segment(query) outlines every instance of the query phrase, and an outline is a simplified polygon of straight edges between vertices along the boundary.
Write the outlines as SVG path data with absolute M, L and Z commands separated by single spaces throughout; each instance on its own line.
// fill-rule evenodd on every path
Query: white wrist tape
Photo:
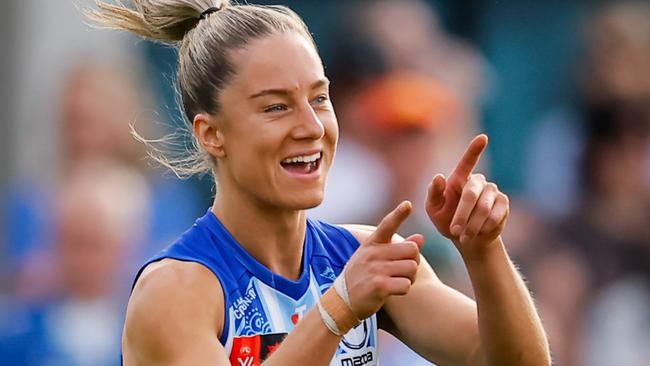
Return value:
M 338 326 L 334 320 L 330 315 L 324 308 L 320 301 L 317 304 L 321 317 L 324 323 L 329 330 L 334 334 L 338 336 L 343 336 L 342 332 L 339 330 Z
M 339 294 L 349 308 L 352 309 L 348 291 L 347 286 L 345 275 L 345 268 L 344 268 L 340 275 L 337 277 L 333 285 L 338 294 Z
M 345 271 L 343 271 L 335 281 L 332 287 L 325 292 L 318 303 L 318 308 L 322 319 L 328 329 L 334 334 L 338 336 L 342 336 L 361 322 L 351 309 L 350 302 L 345 279 Z

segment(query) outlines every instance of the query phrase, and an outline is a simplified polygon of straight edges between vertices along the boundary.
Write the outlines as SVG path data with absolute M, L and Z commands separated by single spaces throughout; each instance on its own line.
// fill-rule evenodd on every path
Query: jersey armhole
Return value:
M 222 291 L 224 303 L 223 326 L 221 332 L 217 337 L 224 348 L 226 347 L 227 337 L 229 333 L 230 323 L 227 309 L 230 298 L 230 291 L 224 285 L 224 281 L 220 278 L 219 274 L 212 269 L 205 261 L 194 258 L 192 258 L 181 256 L 165 256 L 163 257 L 155 258 L 148 261 L 144 264 L 138 272 L 133 283 L 131 290 L 132 291 L 144 270 L 150 265 L 161 261 L 165 259 L 170 259 L 185 262 L 193 262 L 201 265 L 209 270 L 215 277 L 220 284 Z

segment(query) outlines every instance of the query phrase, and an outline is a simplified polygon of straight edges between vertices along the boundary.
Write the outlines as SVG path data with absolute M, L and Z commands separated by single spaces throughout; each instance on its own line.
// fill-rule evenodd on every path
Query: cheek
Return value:
M 226 146 L 226 152 L 229 165 L 237 171 L 236 174 L 244 178 L 249 179 L 261 175 L 266 175 L 268 171 L 272 170 L 275 166 L 278 150 L 281 145 L 281 140 L 278 136 L 278 132 L 272 128 L 256 128 L 250 132 L 240 133 L 233 135 L 227 137 L 228 143 Z
M 323 126 L 325 130 L 325 138 L 330 141 L 335 145 L 338 140 L 339 134 L 339 129 L 338 122 L 336 116 L 333 111 L 328 114 L 321 119 Z

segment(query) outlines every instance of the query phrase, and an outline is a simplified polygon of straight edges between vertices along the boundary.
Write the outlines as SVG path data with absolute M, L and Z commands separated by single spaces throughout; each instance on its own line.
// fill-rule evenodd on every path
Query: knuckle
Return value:
M 490 212 L 492 207 L 491 207 L 490 203 L 485 200 L 481 200 L 476 206 L 475 209 L 475 213 L 482 216 L 488 215 Z
M 506 213 L 506 210 L 495 210 L 495 212 L 492 212 L 490 215 L 489 219 L 495 222 L 496 223 L 500 222 Z
M 385 286 L 383 280 L 382 282 L 382 277 L 378 276 L 373 276 L 368 282 L 373 291 L 374 292 L 380 294 L 385 290 Z
M 478 199 L 479 195 L 479 193 L 475 190 L 467 190 L 463 195 L 463 199 L 468 202 L 474 202 Z
M 397 288 L 397 291 L 399 295 L 406 295 L 409 291 L 412 283 L 410 279 L 406 278 L 400 278 L 399 281 Z
M 494 229 L 498 223 L 498 221 L 495 217 L 491 216 L 486 220 L 486 221 L 483 227 L 486 232 L 492 231 L 493 227 Z
M 378 294 L 383 298 L 387 297 L 391 295 L 391 287 L 389 281 L 390 280 L 383 280 L 379 285 L 378 290 Z
M 408 266 L 408 273 L 411 275 L 408 277 L 414 276 L 418 269 L 418 263 L 414 260 L 410 260 Z
M 417 244 L 413 242 L 406 242 L 405 245 L 405 254 L 409 257 L 413 257 L 417 255 L 418 255 L 419 252 Z
M 359 251 L 358 253 L 361 261 L 364 262 L 370 262 L 375 260 L 377 255 L 377 249 L 375 245 L 368 245 L 361 248 L 363 252 Z
M 498 190 L 498 188 L 496 184 L 492 182 L 488 182 L 485 187 L 491 191 L 497 192 Z
M 501 220 L 502 219 L 502 215 L 498 213 L 495 212 L 490 215 L 487 221 L 488 222 L 493 225 L 494 225 L 498 224 Z
M 502 214 L 494 218 L 494 225 L 496 226 L 501 224 L 505 222 L 505 220 L 507 217 L 507 212 L 503 212 Z
M 380 274 L 383 268 L 383 266 L 377 261 L 371 261 L 364 266 L 367 268 L 368 273 L 375 275 Z

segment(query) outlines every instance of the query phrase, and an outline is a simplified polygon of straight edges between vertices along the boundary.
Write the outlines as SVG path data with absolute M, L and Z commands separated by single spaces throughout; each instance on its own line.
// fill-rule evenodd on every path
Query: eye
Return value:
M 326 94 L 322 94 L 320 95 L 314 99 L 312 103 L 316 105 L 321 105 L 325 103 L 329 100 L 329 96 Z
M 269 113 L 286 111 L 287 110 L 287 106 L 283 104 L 275 104 L 264 108 L 264 113 Z

